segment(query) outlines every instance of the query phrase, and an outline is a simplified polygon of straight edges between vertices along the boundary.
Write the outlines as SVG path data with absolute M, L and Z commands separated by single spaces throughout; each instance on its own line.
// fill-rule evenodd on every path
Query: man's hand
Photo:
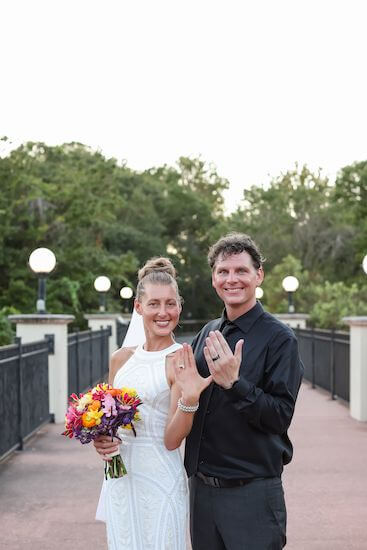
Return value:
M 96 450 L 101 456 L 102 460 L 109 461 L 112 459 L 106 455 L 117 452 L 120 441 L 116 438 L 111 439 L 111 436 L 100 436 L 93 441 L 94 446 Z
M 242 357 L 242 348 L 244 343 L 243 339 L 239 340 L 236 345 L 234 355 L 232 352 L 221 332 L 217 330 L 215 332 L 211 331 L 206 339 L 206 345 L 204 348 L 204 355 L 214 382 L 225 389 L 230 389 L 234 383 L 239 377 L 239 373 Z

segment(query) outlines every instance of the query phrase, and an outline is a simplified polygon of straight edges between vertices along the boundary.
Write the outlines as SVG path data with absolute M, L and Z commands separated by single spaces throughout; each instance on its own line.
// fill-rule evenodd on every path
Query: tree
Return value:
M 301 168 L 296 168 L 273 179 L 268 188 L 260 187 L 252 187 L 249 191 L 245 191 L 245 205 L 232 216 L 229 224 L 236 229 L 249 233 L 260 245 L 267 260 L 267 266 L 270 270 L 289 254 L 299 258 L 304 269 L 315 275 L 319 275 L 330 281 L 336 281 L 341 278 L 349 280 L 354 276 L 356 267 L 354 238 L 358 230 L 356 224 L 345 216 L 346 208 L 335 200 L 335 189 L 320 172 L 313 173 L 305 165 Z
M 64 312 L 78 315 L 97 306 L 97 298 L 93 286 L 94 277 L 105 272 L 112 278 L 114 294 L 114 308 L 120 306 L 118 295 L 120 284 L 131 280 L 135 275 L 139 259 L 131 249 L 113 246 L 108 237 L 117 232 L 127 216 L 139 226 L 144 209 L 141 200 L 132 206 L 121 191 L 122 187 L 136 194 L 136 185 L 131 184 L 133 173 L 128 169 L 118 165 L 114 159 L 106 159 L 99 153 L 77 143 L 54 147 L 49 147 L 41 143 L 26 143 L 0 161 L 1 190 L 0 195 L 1 230 L 0 257 L 1 272 L 0 287 L 5 290 L 0 297 L 0 304 L 14 304 L 24 312 L 34 310 L 34 295 L 35 279 L 25 265 L 31 251 L 38 246 L 48 246 L 55 252 L 58 262 L 56 272 L 50 277 L 48 285 L 48 308 L 50 312 L 59 312 L 61 305 Z
M 206 259 L 209 246 L 232 229 L 250 234 L 260 246 L 267 259 L 265 264 L 264 303 L 272 312 L 287 311 L 287 298 L 281 286 L 281 279 L 288 274 L 297 275 L 301 285 L 295 296 L 297 311 L 312 311 L 326 281 L 331 285 L 342 281 L 350 290 L 355 283 L 360 290 L 366 279 L 359 265 L 367 251 L 367 161 L 342 168 L 333 187 L 320 171 L 314 173 L 306 166 L 294 168 L 274 178 L 268 187 L 254 187 L 244 192 L 245 204 L 230 216 L 225 216 L 223 192 L 228 188 L 228 181 L 219 176 L 214 166 L 200 159 L 180 158 L 176 165 L 155 167 L 140 173 L 80 143 L 72 143 L 55 146 L 29 142 L 9 152 L 9 142 L 4 138 L 0 145 L 7 150 L 0 160 L 0 308 L 11 305 L 24 313 L 34 311 L 37 281 L 26 265 L 30 252 L 38 246 L 47 246 L 56 253 L 57 266 L 47 282 L 47 307 L 50 312 L 75 314 L 79 327 L 83 322 L 83 313 L 97 309 L 98 298 L 93 286 L 95 276 L 107 274 L 113 283 L 108 298 L 108 308 L 118 312 L 122 306 L 119 296 L 120 287 L 128 285 L 135 289 L 137 270 L 150 256 L 169 255 L 178 269 L 180 290 L 185 300 L 183 317 L 206 318 L 219 315 L 222 307 L 211 287 L 211 275 Z
M 314 305 L 310 311 L 311 318 L 311 322 L 315 327 L 323 328 L 346 329 L 346 324 L 342 321 L 343 317 L 358 315 L 362 316 L 367 314 L 367 293 L 366 288 L 362 289 L 358 287 L 354 282 L 350 287 L 342 282 L 331 283 L 327 281 L 325 283 L 317 285 L 313 289 L 315 297 Z
M 73 143 L 50 147 L 43 143 L 29 143 L 22 145 L 0 160 L 0 227 L 1 231 L 0 252 L 0 286 L 2 290 L 0 305 L 14 304 L 23 312 L 34 311 L 36 280 L 26 265 L 30 252 L 38 246 L 47 246 L 53 250 L 57 258 L 57 268 L 47 282 L 47 307 L 50 312 L 62 312 L 75 314 L 80 325 L 84 312 L 96 309 L 98 300 L 93 285 L 94 278 L 102 273 L 108 275 L 113 283 L 108 299 L 110 308 L 118 311 L 121 307 L 119 292 L 121 286 L 128 285 L 135 289 L 137 269 L 149 257 L 167 254 L 167 247 L 177 265 L 183 292 L 187 297 L 185 310 L 193 316 L 209 314 L 210 306 L 214 301 L 208 284 L 210 275 L 205 261 L 210 235 L 218 220 L 223 220 L 223 191 L 229 184 L 217 175 L 215 168 L 198 159 L 180 158 L 175 168 L 164 166 L 138 173 L 79 143 Z
M 289 275 L 295 276 L 299 282 L 299 287 L 294 294 L 293 298 L 295 305 L 296 312 L 308 313 L 311 309 L 314 303 L 314 293 L 312 289 L 312 279 L 308 271 L 304 270 L 300 260 L 291 255 L 288 255 L 268 273 L 266 263 L 264 265 L 265 277 L 262 286 L 264 293 L 262 301 L 267 309 L 273 313 L 282 313 L 288 311 L 288 297 L 282 286 L 282 282 L 285 277 Z
M 228 181 L 219 176 L 214 166 L 207 166 L 201 159 L 191 159 L 181 156 L 175 168 L 165 166 L 149 171 L 150 175 L 162 182 L 164 189 L 163 196 L 157 206 L 165 222 L 164 237 L 167 243 L 167 252 L 178 265 L 180 291 L 185 299 L 183 316 L 191 318 L 205 318 L 219 313 L 221 308 L 211 287 L 211 277 L 209 268 L 206 261 L 209 245 L 214 241 L 213 236 L 215 229 L 224 219 L 224 203 L 223 192 L 228 186 Z
M 352 165 L 343 167 L 339 172 L 336 179 L 333 198 L 336 210 L 344 221 L 351 228 L 349 241 L 348 243 L 349 253 L 344 262 L 349 265 L 348 280 L 362 283 L 364 275 L 361 269 L 362 260 L 367 251 L 367 161 L 353 163 Z

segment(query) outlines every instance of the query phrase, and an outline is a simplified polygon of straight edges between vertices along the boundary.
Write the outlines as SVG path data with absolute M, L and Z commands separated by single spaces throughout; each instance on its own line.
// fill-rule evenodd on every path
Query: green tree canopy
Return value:
M 200 159 L 181 157 L 174 166 L 160 166 L 139 172 L 80 143 L 71 143 L 57 146 L 28 142 L 0 157 L 0 309 L 11 307 L 24 313 L 34 311 L 37 281 L 26 265 L 29 255 L 37 246 L 48 246 L 57 256 L 57 267 L 47 283 L 47 307 L 50 312 L 76 314 L 78 326 L 82 326 L 84 313 L 98 309 L 98 299 L 92 282 L 98 275 L 105 274 L 113 281 L 107 304 L 110 310 L 121 311 L 120 288 L 127 285 L 135 289 L 137 269 L 151 256 L 169 255 L 178 269 L 180 291 L 185 300 L 183 318 L 206 318 L 219 315 L 222 307 L 211 286 L 211 275 L 206 259 L 209 246 L 221 236 L 233 230 L 247 233 L 255 239 L 265 256 L 264 304 L 272 312 L 287 311 L 287 298 L 280 283 L 285 275 L 295 275 L 301 281 L 295 297 L 297 311 L 311 313 L 314 324 L 336 326 L 336 317 L 344 315 L 349 300 L 353 301 L 349 311 L 364 311 L 366 278 L 361 269 L 362 259 L 367 252 L 367 161 L 341 168 L 334 185 L 319 171 L 313 172 L 306 166 L 297 166 L 273 179 L 268 186 L 254 186 L 244 192 L 244 203 L 234 214 L 225 214 L 223 194 L 230 184 L 216 172 L 216 168 Z M 3 313 L 3 333 L 6 324 Z M 4 137 L 2 145 L 9 146 Z

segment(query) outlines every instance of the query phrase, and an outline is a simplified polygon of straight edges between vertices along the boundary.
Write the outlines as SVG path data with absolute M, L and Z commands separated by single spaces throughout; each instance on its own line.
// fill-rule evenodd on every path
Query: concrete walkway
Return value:
M 361 423 L 351 418 L 347 407 L 335 401 L 331 401 L 329 395 L 304 384 L 302 388 L 290 432 L 290 436 L 295 448 L 293 461 L 285 468 L 284 481 L 288 511 L 288 546 L 290 550 L 367 550 L 367 423 Z
M 286 468 L 284 479 L 288 509 L 288 550 L 367 550 L 367 425 L 350 419 L 347 407 L 337 402 L 332 402 L 326 394 L 303 384 L 290 434 L 295 447 L 294 461 Z M 93 520 L 103 474 L 103 466 L 95 454 L 92 446 L 81 446 L 79 442 L 61 437 L 62 426 L 50 424 L 42 429 L 26 446 L 24 451 L 15 453 L 9 460 L 0 464 L 0 550 L 64 550 L 66 546 L 76 549 L 90 547 L 100 550 L 106 549 L 104 524 Z

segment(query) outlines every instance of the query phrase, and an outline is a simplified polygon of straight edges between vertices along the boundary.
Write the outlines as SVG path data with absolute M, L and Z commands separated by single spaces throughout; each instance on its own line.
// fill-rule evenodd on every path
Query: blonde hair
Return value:
M 144 266 L 138 271 L 138 283 L 136 293 L 136 299 L 140 302 L 142 297 L 145 293 L 145 286 L 147 283 L 159 285 L 172 285 L 176 292 L 178 302 L 181 304 L 182 300 L 179 294 L 178 286 L 176 280 L 176 271 L 172 263 L 168 258 L 162 257 L 155 257 L 148 260 Z

